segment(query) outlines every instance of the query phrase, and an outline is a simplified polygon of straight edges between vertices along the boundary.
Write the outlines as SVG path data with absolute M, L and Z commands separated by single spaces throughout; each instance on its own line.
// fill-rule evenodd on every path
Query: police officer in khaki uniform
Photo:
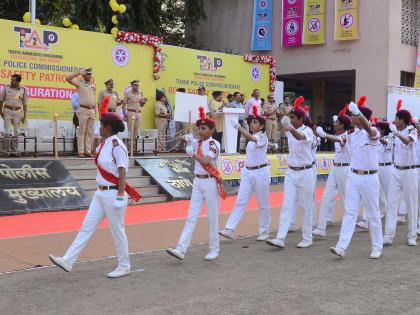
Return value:
M 1 115 L 4 120 L 4 127 L 7 133 L 12 133 L 13 128 L 16 135 L 19 133 L 19 129 L 20 123 L 24 123 L 26 119 L 28 98 L 25 88 L 20 86 L 21 78 L 20 74 L 14 74 L 11 78 L 11 84 L 4 87 L 0 95 L 0 111 Z M 12 155 L 19 155 L 16 152 L 18 148 L 18 139 L 17 137 L 11 141 L 8 151 L 13 151 Z
M 110 79 L 104 82 L 105 86 L 106 89 L 99 92 L 98 101 L 98 107 L 99 109 L 103 101 L 106 96 L 110 96 L 110 101 L 107 108 L 108 112 L 116 112 L 118 106 L 122 104 L 123 100 L 119 99 L 118 93 L 117 92 L 113 90 L 114 84 L 114 83 L 113 79 Z
M 89 157 L 93 157 L 91 150 L 93 139 L 93 135 L 96 111 L 96 88 L 92 81 L 92 68 L 88 68 L 67 76 L 66 81 L 75 86 L 79 96 L 79 106 L 76 112 L 79 122 L 79 127 L 77 140 L 78 148 L 78 155 L 80 158 Z M 76 79 L 80 74 L 82 76 L 82 80 Z
M 158 90 L 156 94 L 155 115 L 155 125 L 158 131 L 158 151 L 166 151 L 166 134 L 168 122 L 168 118 L 170 115 L 167 108 L 166 103 L 167 99 L 164 93 Z
M 134 80 L 130 82 L 131 86 L 131 90 L 127 91 L 124 95 L 123 110 L 128 126 L 130 137 L 131 139 L 132 123 L 132 117 L 134 117 L 134 129 L 133 133 L 135 139 L 140 128 L 141 117 L 140 112 L 141 114 L 141 108 L 147 103 L 147 98 L 143 98 L 143 94 L 139 90 L 139 80 Z
M 277 132 L 278 128 L 277 117 L 278 109 L 275 103 L 274 98 L 274 93 L 270 93 L 267 97 L 267 103 L 266 101 L 263 107 L 264 114 L 266 121 L 265 127 L 267 136 L 270 143 L 274 144 L 277 138 Z

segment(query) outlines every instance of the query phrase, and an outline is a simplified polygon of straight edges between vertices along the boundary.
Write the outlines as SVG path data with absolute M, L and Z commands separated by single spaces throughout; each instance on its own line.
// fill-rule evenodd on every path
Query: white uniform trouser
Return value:
M 394 167 L 392 172 L 389 190 L 387 212 L 385 226 L 385 236 L 393 239 L 396 233 L 397 217 L 402 191 L 402 197 L 407 207 L 408 221 L 408 234 L 407 236 L 409 240 L 416 239 L 417 237 L 416 233 L 417 229 L 418 209 L 418 194 L 417 171 L 416 169 L 403 170 L 399 170 Z
M 316 224 L 316 187 L 317 175 L 317 171 L 316 164 L 314 164 L 312 168 L 313 172 L 314 179 L 315 183 L 313 195 L 314 200 L 312 208 L 312 214 L 313 212 L 312 219 L 312 226 L 315 226 Z M 296 225 L 296 221 L 297 211 L 298 207 L 296 206 L 292 209 L 291 216 L 291 223 L 292 225 Z M 302 206 L 299 202 L 298 206 L 301 208 Z
M 336 246 L 341 249 L 346 250 L 348 247 L 355 229 L 360 203 L 362 200 L 366 212 L 372 244 L 372 249 L 377 250 L 382 250 L 383 244 L 382 228 L 379 205 L 379 193 L 380 187 L 378 174 L 366 175 L 359 175 L 350 171 L 346 185 L 345 196 L 345 212 L 343 217 L 339 240 Z
M 192 192 L 188 215 L 180 238 L 176 247 L 181 250 L 181 252 L 185 254 L 188 248 L 198 219 L 200 215 L 203 204 L 205 201 L 209 228 L 209 247 L 211 253 L 219 253 L 218 219 L 219 207 L 220 202 L 219 199 L 219 194 L 217 182 L 215 178 L 205 178 L 207 179 L 194 178 Z
M 314 201 L 313 197 L 315 186 L 314 174 L 312 169 L 308 169 L 300 171 L 295 171 L 289 168 L 286 172 L 284 186 L 284 198 L 283 205 L 279 221 L 279 226 L 277 236 L 278 239 L 285 239 L 292 219 L 292 212 L 298 203 L 302 206 L 303 210 L 302 230 L 302 236 L 304 240 L 312 240 L 313 203 Z
M 392 164 L 387 166 L 379 166 L 378 172 L 380 184 L 380 191 L 379 204 L 381 212 L 381 217 L 382 217 L 386 214 L 388 202 L 389 190 L 391 180 L 391 176 L 393 168 L 394 168 Z
M 270 170 L 268 166 L 263 168 L 254 170 L 243 169 L 239 189 L 235 206 L 229 217 L 225 227 L 226 229 L 235 230 L 245 211 L 252 193 L 255 192 L 259 209 L 259 235 L 269 234 L 271 220 L 270 215 L 269 198 L 269 194 L 271 179 Z
M 349 174 L 350 168 L 349 166 L 334 166 L 331 170 L 326 183 L 323 194 L 322 200 L 321 202 L 317 228 L 322 230 L 326 230 L 327 217 L 331 217 L 336 205 L 336 198 L 337 192 L 340 193 L 341 201 L 344 205 L 346 183 Z
M 118 210 L 114 208 L 113 203 L 115 201 L 118 191 L 114 189 L 101 191 L 97 190 L 95 193 L 87 213 L 82 224 L 82 226 L 73 242 L 63 257 L 71 266 L 76 261 L 79 255 L 96 229 L 98 225 L 104 218 L 106 216 L 108 220 L 116 251 L 116 255 L 118 260 L 118 267 L 125 269 L 130 269 L 129 253 L 128 248 L 128 242 L 125 231 L 125 226 L 124 222 L 127 204 L 127 194 L 125 197 L 125 206 L 121 209 Z
M 417 169 L 417 175 L 418 181 L 417 179 L 418 185 L 418 202 L 419 212 L 420 210 L 420 169 Z M 418 227 L 420 227 L 420 211 L 418 214 Z

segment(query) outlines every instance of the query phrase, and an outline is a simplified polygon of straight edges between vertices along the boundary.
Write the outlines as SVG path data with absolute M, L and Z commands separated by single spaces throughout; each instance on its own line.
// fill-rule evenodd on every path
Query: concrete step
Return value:
M 160 192 L 160 187 L 157 185 L 134 185 L 133 187 L 137 189 L 140 193 L 142 195 L 158 195 Z M 82 186 L 82 187 L 87 194 L 91 197 L 92 197 L 94 193 L 97 189 L 97 186 Z
M 131 199 L 129 199 L 129 205 L 147 204 L 150 203 L 156 203 L 168 201 L 168 197 L 166 194 L 152 193 L 147 193 L 142 191 L 142 197 L 139 202 L 135 202 Z M 92 190 L 86 192 L 89 197 L 92 198 L 95 191 L 96 190 Z
M 74 158 L 68 158 L 64 159 L 61 159 L 60 162 L 69 169 L 74 167 L 89 166 L 89 167 L 93 165 L 96 168 L 93 158 L 86 159 Z M 135 165 L 135 158 L 129 158 L 129 167 L 134 167 Z
M 70 169 L 69 171 L 72 176 L 77 180 L 81 179 L 92 179 L 96 178 L 96 173 L 97 173 L 96 169 L 80 169 L 72 170 Z M 133 168 L 129 170 L 127 174 L 127 178 L 141 177 L 145 177 L 141 168 Z
M 141 187 L 148 186 L 152 185 L 152 181 L 151 177 L 147 176 L 136 176 L 138 177 L 128 178 L 128 183 L 134 187 Z M 81 185 L 83 189 L 88 190 L 97 189 L 97 184 L 95 179 L 91 177 L 83 179 L 77 179 L 79 184 Z

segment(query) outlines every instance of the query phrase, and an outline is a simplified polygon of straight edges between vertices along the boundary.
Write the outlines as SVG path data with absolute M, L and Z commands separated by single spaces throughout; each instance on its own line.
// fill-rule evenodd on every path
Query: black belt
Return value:
M 257 165 L 259 166 L 249 167 L 247 166 L 245 167 L 249 170 L 254 170 L 263 168 L 269 165 L 267 164 L 269 163 L 264 163 L 266 164 Z
M 334 166 L 339 167 L 350 166 L 350 163 L 334 163 Z
M 379 163 L 379 166 L 389 166 L 393 164 L 392 162 L 389 162 L 385 163 Z
M 209 174 L 205 175 L 203 175 L 195 174 L 196 179 L 197 178 L 204 179 L 213 178 L 214 176 Z
M 298 167 L 288 166 L 291 170 L 298 171 L 300 171 L 312 168 L 314 166 L 312 165 L 308 165 L 306 166 Z
M 417 165 L 405 166 L 400 166 L 394 165 L 395 168 L 399 170 L 406 170 L 413 169 L 417 168 Z
M 107 190 L 117 190 L 118 188 L 118 186 L 98 186 L 98 189 L 102 191 Z
M 312 164 L 312 165 L 316 165 L 316 161 L 315 160 Z
M 351 170 L 352 172 L 357 174 L 360 175 L 368 175 L 375 174 L 379 171 L 375 170 L 370 170 L 366 171 L 362 170 L 358 170 L 351 168 Z

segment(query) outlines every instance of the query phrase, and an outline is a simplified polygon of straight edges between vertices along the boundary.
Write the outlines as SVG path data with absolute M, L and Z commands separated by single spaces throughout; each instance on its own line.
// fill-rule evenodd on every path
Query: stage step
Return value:
M 154 184 L 152 184 L 151 179 L 152 178 L 147 177 L 143 177 L 141 178 L 137 178 L 129 179 L 128 182 L 131 186 L 141 189 L 145 187 L 159 187 L 158 185 Z M 86 191 L 95 190 L 97 189 L 97 185 L 96 180 L 90 179 L 88 180 L 78 180 L 78 181 L 82 188 Z
M 86 159 L 74 158 L 67 158 L 59 160 L 61 163 L 66 166 L 67 169 L 80 167 L 88 167 L 86 168 L 92 167 L 96 168 L 93 158 Z M 135 167 L 135 158 L 129 158 L 129 167 Z
M 156 203 L 168 201 L 168 197 L 166 194 L 154 193 L 148 193 L 144 190 L 140 188 L 140 192 L 142 196 L 142 197 L 139 202 L 135 202 L 131 199 L 129 199 L 129 205 L 145 204 L 152 203 Z M 86 192 L 90 198 L 92 198 L 95 191 L 96 190 L 91 190 Z

